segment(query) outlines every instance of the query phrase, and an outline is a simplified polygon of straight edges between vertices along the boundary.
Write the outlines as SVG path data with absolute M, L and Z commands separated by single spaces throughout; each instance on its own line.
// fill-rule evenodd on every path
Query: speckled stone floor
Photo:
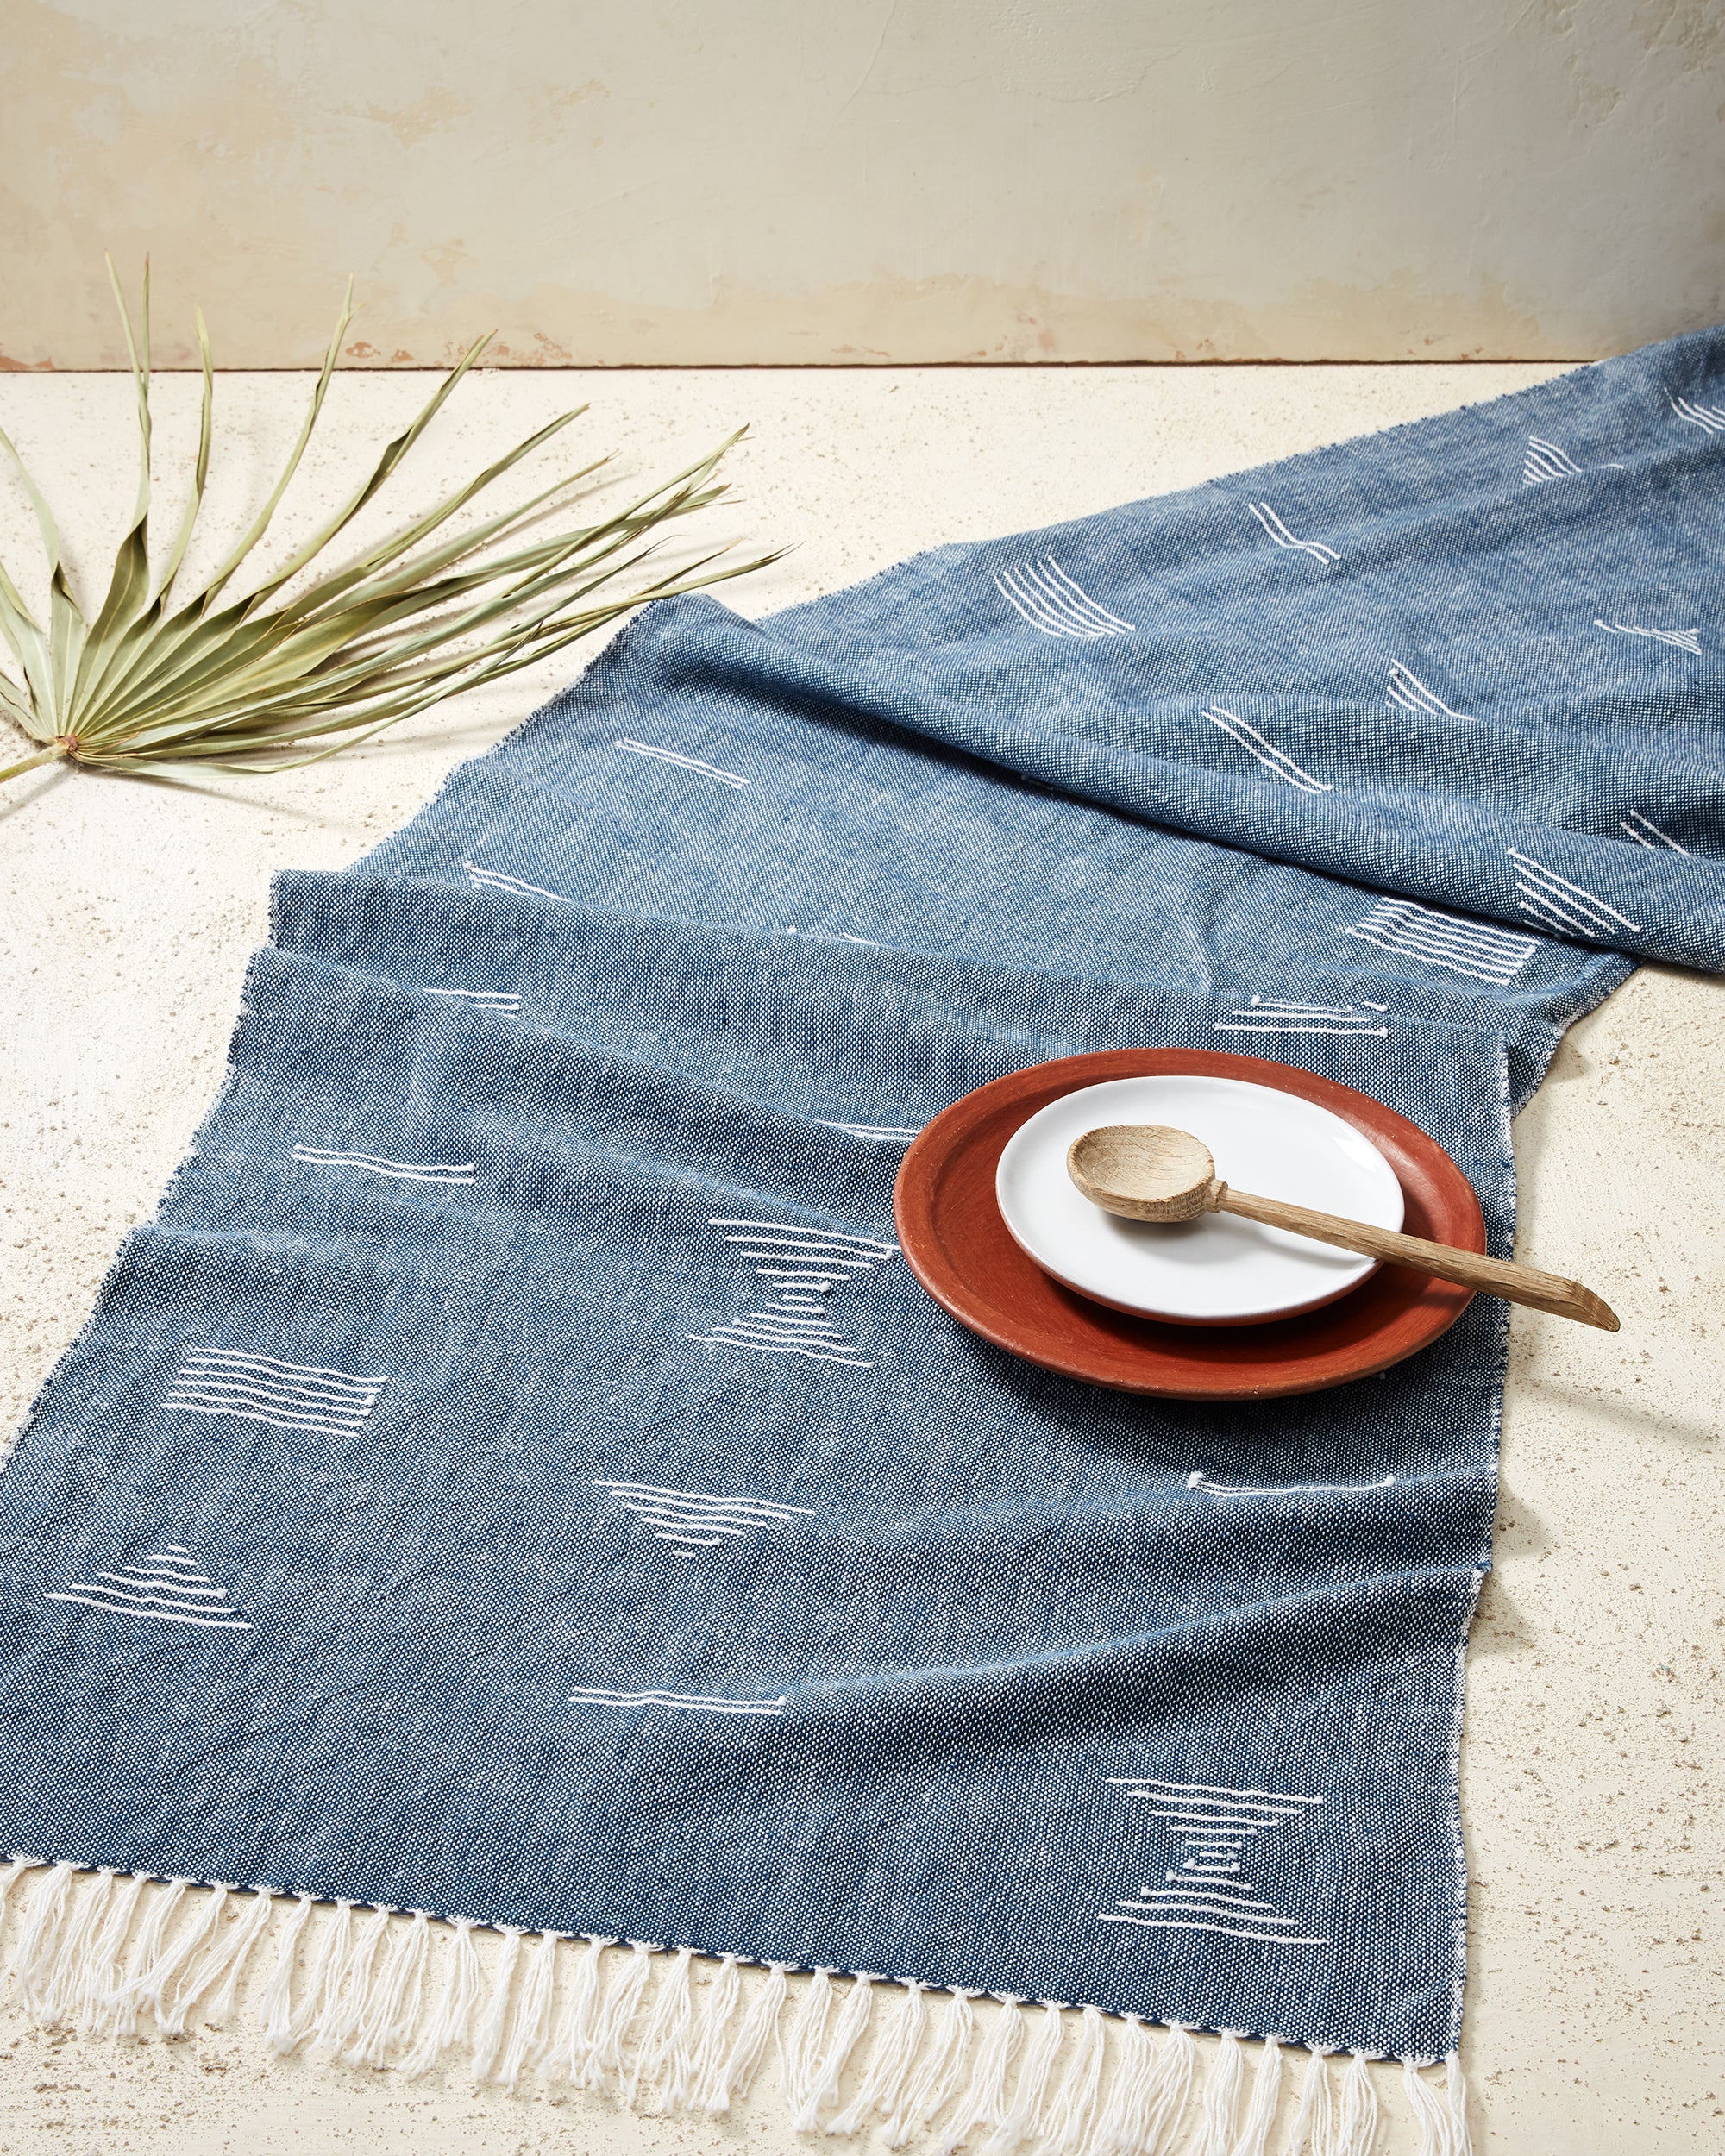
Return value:
M 1725 2147 L 1716 2003 L 1725 1990 L 1719 1783 L 1725 1520 L 1718 1463 L 1725 1144 L 1718 1071 L 1725 986 L 1648 967 L 1569 1037 L 1517 1131 L 1524 1257 L 1597 1285 L 1624 1319 L 1616 1337 L 1515 1313 L 1496 1559 L 1472 1639 L 1462 1783 L 1471 1883 L 1468 2059 L 1477 2143 L 1518 2156 L 1628 2156 Z M 268 878 L 281 868 L 339 868 L 416 810 L 454 763 L 488 743 L 574 670 L 572 656 L 427 718 L 363 753 L 270 781 L 216 777 L 187 790 L 65 773 L 28 775 L 0 793 L 0 1420 L 9 1426 L 82 1321 L 122 1231 L 147 1216 L 216 1086 L 247 953 L 264 935 Z M 1030 527 L 1521 386 L 1556 369 L 1500 367 L 496 373 L 474 378 L 405 472 L 404 500 L 422 502 L 569 403 L 593 400 L 577 434 L 637 473 L 664 472 L 747 420 L 726 530 L 796 551 L 728 597 L 756 613 L 853 581 L 926 545 Z M 475 2090 L 458 2073 L 424 2082 L 273 2057 L 248 2017 L 166 2044 L 86 2040 L 33 2028 L 11 1992 L 0 2003 L 0 2149 L 9 2156 L 270 2151 L 679 2150 L 803 2148 L 771 2084 L 726 2123 L 621 2117 L 585 2098 Z M 117 377 L 0 376 L 0 415 L 54 498 L 76 567 L 97 576 L 132 496 L 130 387 Z M 210 551 L 251 513 L 298 421 L 304 377 L 223 377 L 208 522 Z M 422 375 L 339 379 L 282 534 L 303 533 L 352 482 L 354 461 L 428 392 Z M 159 468 L 181 469 L 195 433 L 196 384 L 176 377 L 159 392 Z M 23 498 L 0 488 L 0 555 L 17 573 L 35 545 Z M 1377 2150 L 1396 2156 L 1418 2145 L 1390 2074 Z

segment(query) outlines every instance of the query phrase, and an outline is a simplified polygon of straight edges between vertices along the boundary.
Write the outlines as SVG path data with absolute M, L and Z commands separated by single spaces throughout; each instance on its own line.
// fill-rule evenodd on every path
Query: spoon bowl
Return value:
M 1154 1222 L 1176 1222 L 1192 1219 L 1211 1208 L 1209 1194 L 1215 1181 L 1214 1161 L 1208 1147 L 1193 1134 L 1163 1125 L 1113 1125 L 1087 1131 L 1075 1140 L 1067 1151 L 1068 1173 L 1082 1194 L 1104 1210 L 1122 1218 Z

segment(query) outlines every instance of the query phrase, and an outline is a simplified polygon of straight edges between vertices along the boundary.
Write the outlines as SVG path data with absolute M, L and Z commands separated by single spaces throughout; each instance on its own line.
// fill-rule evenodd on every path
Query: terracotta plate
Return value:
M 894 1208 L 905 1259 L 932 1296 L 968 1327 L 1004 1349 L 1060 1374 L 1135 1393 L 1199 1400 L 1267 1398 L 1315 1391 L 1377 1373 L 1427 1346 L 1455 1323 L 1471 1292 L 1396 1266 L 1383 1266 L 1354 1291 L 1314 1312 L 1276 1322 L 1216 1329 L 1163 1323 L 1115 1311 L 1063 1287 L 1032 1261 L 1009 1235 L 995 1203 L 995 1169 L 1007 1140 L 1032 1115 L 1065 1093 L 1121 1077 L 1171 1074 L 1226 1076 L 1289 1092 L 1325 1107 L 1365 1134 L 1389 1162 L 1404 1189 L 1405 1232 L 1484 1252 L 1484 1221 L 1471 1187 L 1445 1150 L 1407 1119 L 1355 1089 L 1285 1064 L 1218 1051 L 1145 1049 L 1101 1052 L 1047 1062 L 996 1081 L 963 1098 L 926 1125 L 907 1150 L 897 1180 Z

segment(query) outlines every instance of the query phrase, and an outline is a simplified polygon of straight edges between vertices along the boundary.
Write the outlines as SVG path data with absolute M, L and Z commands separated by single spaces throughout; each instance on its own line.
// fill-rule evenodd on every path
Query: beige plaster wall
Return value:
M 0 19 L 0 347 L 16 367 L 108 367 L 123 360 L 103 275 L 104 246 L 129 271 L 154 253 L 162 358 L 185 365 L 191 299 L 203 301 L 225 364 L 276 368 L 314 359 L 350 267 L 365 305 L 348 350 L 360 364 L 436 364 L 494 325 L 501 359 L 521 365 L 1598 357 L 1725 315 L 1725 8 L 1714 0 L 4 0 Z

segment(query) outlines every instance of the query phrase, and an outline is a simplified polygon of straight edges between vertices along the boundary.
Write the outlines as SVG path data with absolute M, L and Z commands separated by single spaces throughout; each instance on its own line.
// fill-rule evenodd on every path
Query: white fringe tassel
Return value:
M 1419 2129 L 1418 2156 L 1452 2156 L 1447 2105 L 1421 2077 L 1413 2059 L 1403 2061 L 1403 2080 L 1409 2111 Z
M 1113 2071 L 1099 2098 L 1091 2130 L 1085 2145 L 1086 2156 L 1137 2156 L 1162 2064 L 1141 2016 L 1123 2016 L 1114 2048 Z
M 888 2122 L 886 2139 L 888 2147 L 900 2147 L 919 2130 L 931 2122 L 953 2097 L 960 2084 L 975 2024 L 970 2002 L 979 1993 L 953 1987 L 949 2007 L 940 2017 L 927 2056 L 913 2071 Z
M 432 2069 L 445 2051 L 466 2042 L 480 1986 L 480 1971 L 472 1937 L 474 1920 L 459 1918 L 453 1921 L 454 1937 L 442 1991 L 437 2007 L 413 2050 L 403 2062 L 399 2071 L 410 2078 L 417 2078 Z
M 1091 2115 L 1095 2106 L 1106 2053 L 1105 2021 L 1100 2009 L 1087 2005 L 1081 2011 L 1077 2047 L 1050 2107 L 1044 2146 L 1055 2156 L 1080 2156 L 1087 2140 Z
M 1010 2067 L 1021 2045 L 1024 2033 L 1023 1999 L 1008 1995 L 1001 1999 L 1000 2011 L 979 2050 L 969 2081 L 946 2128 L 932 2143 L 932 2156 L 955 2156 L 955 2152 L 983 2130 L 1000 2128 L 1007 2115 L 1007 2083 Z
M 724 1955 L 710 1983 L 693 2037 L 687 2109 L 713 2109 L 708 2099 L 715 2094 L 726 2053 L 726 2038 L 742 1989 L 736 1955 Z
M 274 2051 L 283 2053 L 293 2047 L 292 1981 L 297 1965 L 299 1942 L 314 1906 L 311 1896 L 300 1895 L 282 1928 L 273 1971 L 260 1998 L 259 2009 L 264 2021 L 266 2038 Z
M 575 2087 L 586 2085 L 585 2078 L 593 2055 L 594 2042 L 594 2015 L 600 1996 L 602 1958 L 606 1949 L 618 1943 L 607 1935 L 585 1935 L 586 1951 L 579 1955 L 560 2027 L 549 2047 L 548 2064 L 552 2073 L 561 2072 Z
M 172 1940 L 141 1980 L 141 2003 L 147 2009 L 158 2031 L 169 2035 L 183 2034 L 190 1998 L 182 2003 L 174 1995 L 180 1988 L 182 1977 L 217 1929 L 230 1889 L 218 1882 L 206 1894 L 201 1894 L 196 1913 L 176 1940 Z
M 1243 2060 L 1237 2032 L 1220 2031 L 1219 2043 L 1205 2086 L 1202 2102 L 1202 2138 L 1195 2156 L 1230 2156 L 1234 2144 L 1239 2093 L 1243 2074 Z
M 600 2088 L 608 2075 L 621 2087 L 624 2078 L 624 2046 L 650 1976 L 652 1947 L 648 1943 L 630 1941 L 631 1953 L 620 1970 L 613 1968 L 602 2001 L 580 2087 Z
M 1278 2109 L 1282 2077 L 1281 2040 L 1272 2034 L 1264 2039 L 1245 2120 L 1230 2156 L 1267 2156 L 1269 2140 Z
M 380 2070 L 388 2065 L 395 2051 L 409 2039 L 418 2017 L 424 1965 L 429 1949 L 429 1922 L 423 1913 L 416 1912 L 408 1924 L 399 1927 L 384 1960 L 368 2002 L 354 2029 L 353 2043 L 345 2055 L 348 2062 Z
M 714 2115 L 729 2111 L 732 2099 L 746 2096 L 769 2043 L 775 2040 L 778 2022 L 787 1993 L 787 1965 L 770 1963 L 766 1979 L 756 1984 L 740 2031 L 724 2062 L 699 2099 L 701 2109 Z
M 927 1985 L 907 1981 L 890 2010 L 874 2013 L 881 1978 L 857 1971 L 840 1995 L 830 1967 L 814 1970 L 781 2040 L 789 1965 L 774 1963 L 744 1985 L 737 1955 L 723 1955 L 698 1999 L 690 1947 L 669 1950 L 637 1940 L 607 1967 L 614 1938 L 589 1934 L 572 1957 L 567 1999 L 557 2008 L 561 1934 L 503 1926 L 493 1979 L 476 2030 L 482 1977 L 470 1919 L 455 1918 L 437 2003 L 425 2011 L 433 1919 L 338 1899 L 318 1928 L 302 1988 L 296 1980 L 315 1897 L 211 1883 L 184 1907 L 198 1882 L 14 1857 L 0 1866 L 0 1924 L 16 1899 L 22 1911 L 11 1964 L 30 2013 L 42 2023 L 110 2035 L 181 2034 L 193 2021 L 223 2025 L 279 1907 L 269 1973 L 255 2004 L 268 2044 L 417 2077 L 451 2051 L 468 2051 L 473 2079 L 516 2089 L 524 2073 L 565 2077 L 577 2088 L 612 2087 L 632 2108 L 724 2114 L 750 2090 L 769 2043 L 777 2048 L 794 2131 L 853 2137 L 878 2115 L 895 2150 L 951 2110 L 927 2156 L 1167 2156 L 1190 2125 L 1198 2128 L 1190 2156 L 1267 2156 L 1284 2074 L 1282 2040 L 1264 2037 L 1243 2121 L 1239 2117 L 1246 2071 L 1241 2031 L 1220 2031 L 1195 2122 L 1188 2113 L 1198 2055 L 1190 2029 L 1175 2023 L 1159 2043 L 1140 2016 L 1123 2015 L 1112 2048 L 1101 2009 L 1083 2006 L 1064 2075 L 1054 2088 L 1070 2010 L 1051 2000 L 1027 2026 L 1024 1999 L 1005 1994 L 971 2060 L 978 1992 L 955 1989 L 944 2012 L 931 2014 Z M 1285 2156 L 1371 2156 L 1380 2103 L 1368 2053 L 1354 2053 L 1334 2084 L 1324 2050 L 1312 2049 Z M 1420 2156 L 1473 2156 L 1465 2077 L 1452 2053 L 1440 2089 L 1408 2059 L 1402 2078 Z M 822 2124 L 873 2021 L 875 2047 L 849 2101 Z M 668 1957 L 637 2043 L 630 2044 L 661 1953 Z
M 183 2029 L 192 2008 L 214 1987 L 219 1986 L 203 2009 L 200 2018 L 207 2025 L 221 2027 L 233 2009 L 243 1968 L 273 1915 L 273 1897 L 267 1889 L 254 1889 L 236 1921 L 223 1934 L 218 1932 L 206 1954 L 185 1979 L 173 2010 L 175 2031 Z
M 111 1897 L 109 1914 L 94 1948 L 87 1980 L 74 2009 L 73 2019 L 79 2030 L 90 2032 L 103 2030 L 109 2021 L 110 2002 L 122 1984 L 126 1945 L 144 1889 L 153 1883 L 153 1875 L 139 1874 L 123 1881 L 118 1892 Z M 3 1907 L 3 1890 L 0 1890 L 0 1907 Z
M 1155 2097 L 1146 2132 L 1144 2156 L 1157 2156 L 1165 2144 L 1178 2139 L 1184 2119 L 1192 2081 L 1198 2065 L 1198 2052 L 1190 2033 L 1183 2025 L 1170 2024 L 1161 2052 L 1161 2065 L 1155 2088 Z
M 0 1873 L 0 1923 L 3 1922 L 13 1890 L 25 1872 L 36 1867 L 34 1860 L 26 1856 L 14 1856 Z M 141 1878 L 148 1875 L 139 1875 Z
M 66 1919 L 56 1940 L 45 1946 L 45 1955 L 38 1965 L 37 2016 L 50 2026 L 74 2021 L 77 2006 L 95 1975 L 97 1942 L 105 1925 L 116 1877 L 110 1869 L 97 1871 L 81 1892 L 75 1883 L 68 1890 Z
M 311 2037 L 337 1994 L 351 1945 L 353 1902 L 337 1899 L 329 1917 L 321 1927 L 302 1997 L 293 2013 L 285 2041 L 278 2047 L 285 2053 L 294 2049 Z
M 1370 2156 L 1376 2138 L 1379 2115 L 1378 2100 L 1364 2053 L 1354 2053 L 1343 2076 L 1338 2121 L 1331 2145 L 1333 2156 Z
M 978 2156 L 1007 2156 L 1042 2137 L 1044 2100 L 1065 2032 L 1064 2008 L 1060 2002 L 1044 2000 L 1043 2015 L 1033 2033 L 1009 2108 Z
M 504 2046 L 495 2078 L 511 2093 L 518 2087 L 522 2073 L 539 2065 L 548 2048 L 555 1977 L 555 1951 L 561 1934 L 543 1931 L 530 1959 L 512 2028 Z
M 1171 2025 L 1164 2041 L 1157 2046 L 1139 2018 L 1128 2016 L 1112 2086 L 1097 2115 L 1085 2156 L 1157 2156 L 1182 2135 L 1197 2052 L 1188 2030 L 1178 2025 Z
M 53 1865 L 30 1896 L 13 1962 L 27 2005 L 35 2019 L 46 2020 L 42 2007 L 45 1987 L 52 1964 L 53 1950 L 60 1931 L 75 1869 L 68 1862 Z
M 1468 2091 L 1458 2054 L 1452 2052 L 1446 2059 L 1446 2079 L 1452 2156 L 1474 2156 L 1467 2116 Z
M 883 2075 L 875 2108 L 887 2124 L 887 2148 L 903 2147 L 913 2133 L 922 2092 L 933 2087 L 938 2065 L 951 2047 L 953 2024 L 944 2017 L 926 2053 L 927 2032 L 934 2009 L 926 1997 L 931 1987 L 913 1983 L 902 2012 L 908 2017 L 904 2063 Z
M 511 1989 L 521 1952 L 523 1933 L 517 1927 L 498 1927 L 502 1940 L 492 1981 L 491 1995 L 474 2041 L 471 2077 L 475 2083 L 485 2083 L 498 2078 L 495 2071 L 505 2040 Z
M 940 2019 L 940 2030 L 927 2063 L 927 2074 L 915 2074 L 906 2094 L 906 2113 L 909 2113 L 905 2139 L 934 2123 L 964 2085 L 964 2063 L 970 2056 L 970 2039 L 977 2028 L 977 2018 L 970 2009 L 970 2001 L 982 1998 L 982 1992 L 971 1992 L 952 1986 L 951 2003 Z M 888 2148 L 900 2146 L 888 2137 Z
M 373 1974 L 384 1934 L 394 1912 L 386 1906 L 377 1906 L 350 1935 L 345 1957 L 339 1965 L 332 1961 L 321 2008 L 308 2047 L 312 2055 L 331 2059 L 340 2055 L 357 2032 L 369 2009 Z
M 890 2117 L 914 2062 L 928 2021 L 925 1985 L 913 1982 L 904 1987 L 905 1996 L 895 2009 L 883 2017 L 872 2059 L 850 2103 L 825 2128 L 829 2135 L 851 2136 L 864 2131 L 870 2113 Z
M 1333 2156 L 1331 2103 L 1325 2052 L 1314 2047 L 1302 2086 L 1300 2103 L 1288 2144 L 1288 2156 Z
M 817 1967 L 810 1977 L 787 2034 L 778 2040 L 776 2048 L 781 2089 L 794 2118 L 800 2118 L 810 2102 L 833 1994 L 829 1969 Z
M 640 2109 L 643 2090 L 659 2110 L 681 2109 L 686 2096 L 691 2068 L 693 2012 L 690 1980 L 692 1949 L 677 1949 L 662 1980 L 642 2036 L 625 2093 L 629 2109 Z
M 813 2069 L 808 2096 L 794 2118 L 794 2130 L 810 2134 L 819 2130 L 819 2111 L 822 2103 L 837 2097 L 844 2069 L 868 2028 L 873 2006 L 874 1976 L 862 1971 L 854 1977 L 840 2013 L 838 2022 L 825 2055 Z
M 191 1882 L 177 1878 L 164 1882 L 161 1891 L 151 1896 L 144 1921 L 127 1962 L 125 1972 L 102 2006 L 102 2026 L 114 2034 L 128 2037 L 137 2035 L 142 2016 L 146 1987 L 151 1972 L 160 1956 L 163 1940 L 177 1910 L 190 1889 Z M 21 1977 L 22 1947 L 20 1944 Z

